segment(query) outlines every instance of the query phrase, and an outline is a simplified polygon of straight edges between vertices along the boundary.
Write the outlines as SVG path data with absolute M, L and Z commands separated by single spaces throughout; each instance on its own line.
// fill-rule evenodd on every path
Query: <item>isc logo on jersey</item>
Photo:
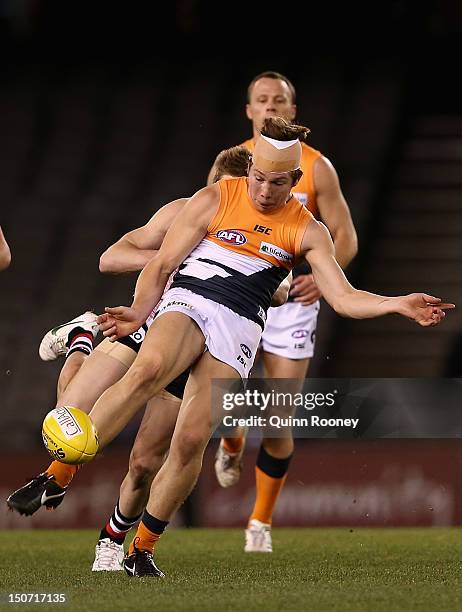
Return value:
M 234 229 L 228 229 L 224 230 L 217 231 L 217 238 L 222 241 L 232 245 L 239 246 L 244 245 L 247 241 L 245 235 L 238 230 Z

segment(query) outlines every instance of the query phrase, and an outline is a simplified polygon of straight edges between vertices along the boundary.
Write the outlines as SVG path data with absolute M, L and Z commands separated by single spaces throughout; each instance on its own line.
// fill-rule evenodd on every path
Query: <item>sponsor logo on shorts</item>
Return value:
M 172 306 L 180 306 L 191 310 L 194 308 L 191 304 L 184 302 L 180 300 L 170 300 L 170 301 L 160 308 L 160 311 L 164 310 Z
M 241 343 L 240 346 L 242 353 L 243 353 L 247 359 L 251 359 L 252 355 L 252 353 L 250 349 L 247 345 Z
M 244 245 L 247 241 L 247 239 L 243 233 L 238 230 L 234 229 L 228 229 L 224 230 L 220 230 L 216 235 L 218 239 L 229 244 L 232 244 L 236 246 L 240 246 Z
M 293 192 L 292 195 L 296 197 L 304 206 L 307 206 L 308 202 L 308 195 L 307 193 L 299 192 Z
M 53 416 L 60 428 L 64 435 L 67 439 L 71 439 L 78 435 L 84 433 L 76 420 L 70 411 L 65 407 L 61 407 L 53 410 Z
M 296 343 L 293 346 L 294 349 L 305 349 L 307 345 L 313 347 L 315 339 L 315 330 L 311 331 L 311 333 L 307 330 L 297 330 L 291 334 L 293 338 L 299 339 L 308 338 L 309 335 L 309 340 L 307 341 Z
M 243 355 L 238 355 L 236 358 L 239 363 L 241 363 L 244 368 L 244 370 L 247 366 L 245 359 L 241 356 Z
M 139 329 L 129 336 L 136 344 L 141 344 L 143 341 L 145 337 L 146 333 L 143 327 L 139 328 Z
M 280 261 L 287 263 L 292 261 L 293 257 L 290 253 L 279 247 L 270 243 L 265 242 L 261 242 L 259 252 L 269 255 Z
M 306 338 L 309 334 L 309 330 L 303 329 L 299 329 L 301 330 L 297 330 L 292 333 L 292 337 L 297 339 Z

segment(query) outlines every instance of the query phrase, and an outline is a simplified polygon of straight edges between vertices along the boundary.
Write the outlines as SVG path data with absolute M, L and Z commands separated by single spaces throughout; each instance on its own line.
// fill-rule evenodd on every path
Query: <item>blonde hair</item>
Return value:
M 217 182 L 224 175 L 229 175 L 236 177 L 246 176 L 251 155 L 245 146 L 239 145 L 224 150 L 219 153 L 213 165 L 214 170 L 213 183 Z

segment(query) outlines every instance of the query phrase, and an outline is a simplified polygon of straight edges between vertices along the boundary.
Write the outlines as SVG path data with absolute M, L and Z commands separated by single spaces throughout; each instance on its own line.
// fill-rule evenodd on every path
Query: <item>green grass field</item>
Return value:
M 86 611 L 97 610 L 215 611 L 241 610 L 292 611 L 361 611 L 462 610 L 461 529 L 275 529 L 273 533 L 274 554 L 244 554 L 243 549 L 243 532 L 239 530 L 170 530 L 160 544 L 156 560 L 167 575 L 165 580 L 129 578 L 124 572 L 91 574 L 96 531 L 18 531 L 0 532 L 1 554 L 0 590 L 3 598 L 2 609 Z M 5 594 L 11 592 L 66 593 L 67 604 L 12 605 L 5 603 Z

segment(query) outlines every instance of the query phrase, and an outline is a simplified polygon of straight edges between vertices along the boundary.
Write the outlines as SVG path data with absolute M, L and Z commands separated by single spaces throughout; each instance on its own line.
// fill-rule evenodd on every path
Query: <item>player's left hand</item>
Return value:
M 108 338 L 112 342 L 129 335 L 138 330 L 144 322 L 140 317 L 138 312 L 132 307 L 118 306 L 120 307 L 106 307 L 105 312 L 97 317 L 97 322 L 104 336 Z
M 455 304 L 449 303 L 442 303 L 441 299 L 424 293 L 414 293 L 398 298 L 400 301 L 399 313 L 415 321 L 423 327 L 434 326 L 438 325 L 445 317 L 445 311 L 455 308 Z
M 293 281 L 289 295 L 294 297 L 294 302 L 298 302 L 305 306 L 311 305 L 320 299 L 321 294 L 314 280 L 313 274 L 303 274 L 296 277 Z

